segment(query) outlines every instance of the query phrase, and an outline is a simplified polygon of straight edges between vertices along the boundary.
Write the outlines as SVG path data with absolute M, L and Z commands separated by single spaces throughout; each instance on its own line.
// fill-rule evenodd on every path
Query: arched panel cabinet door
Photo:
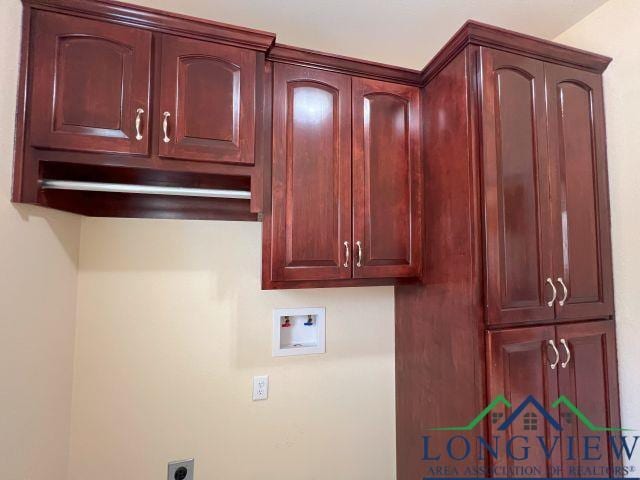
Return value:
M 509 442 L 535 445 L 541 438 L 549 447 L 547 456 L 542 448 L 530 448 L 526 459 L 517 454 L 509 456 L 501 452 L 496 458 L 487 455 L 492 469 L 501 472 L 516 471 L 517 468 L 528 467 L 536 472 L 526 476 L 525 470 L 517 477 L 540 476 L 551 479 L 562 466 L 561 447 L 557 439 L 560 435 L 558 411 L 552 406 L 558 397 L 558 374 L 560 358 L 564 354 L 556 338 L 554 325 L 496 330 L 486 332 L 487 376 L 487 397 L 490 402 L 503 396 L 508 403 L 501 401 L 492 409 L 488 419 L 488 439 L 498 438 L 497 443 L 502 446 Z M 537 409 L 531 397 L 545 410 Z M 519 406 L 524 408 L 518 413 Z M 545 419 L 544 414 L 551 416 Z
M 422 171 L 420 159 L 420 92 L 416 87 L 360 78 L 352 78 L 353 146 L 354 278 L 415 277 L 420 275 L 422 262 Z
M 610 435 L 620 442 L 620 435 L 630 435 L 627 439 L 632 444 L 635 432 L 622 432 L 618 430 L 621 426 L 620 422 L 615 324 L 613 320 L 559 324 L 556 328 L 561 360 L 558 370 L 559 394 L 569 400 L 559 404 L 558 409 L 562 426 L 563 477 L 571 477 L 577 472 L 612 472 L 604 474 L 615 478 L 621 470 L 624 454 L 618 456 L 613 449 L 608 446 Z M 595 454 L 589 455 L 582 454 L 578 455 L 570 451 L 571 439 L 583 439 L 587 436 L 591 436 L 590 443 L 599 447 Z M 593 430 L 571 411 L 571 404 L 575 407 L 597 428 Z M 602 430 L 611 427 L 612 431 Z
M 487 316 L 489 324 L 504 324 L 540 321 L 553 321 L 555 314 L 552 301 L 556 286 L 552 282 L 552 250 L 549 186 L 549 163 L 547 149 L 544 78 L 544 64 L 540 61 L 491 49 L 482 48 L 481 58 L 482 98 L 483 189 L 486 204 L 484 213 L 486 260 L 486 288 Z
M 93 152 L 147 154 L 149 147 L 149 111 L 151 32 L 103 22 L 44 12 L 36 12 L 32 29 L 34 33 L 31 46 L 31 64 L 33 69 L 30 122 L 30 141 L 33 146 L 46 148 Z
M 331 280 L 352 278 L 351 231 L 351 80 L 349 76 L 315 69 L 275 63 L 274 70 L 272 205 L 272 260 L 271 271 L 273 280 Z
M 613 314 L 613 296 L 609 201 L 607 171 L 602 80 L 600 75 L 550 64 L 545 64 L 549 133 L 549 153 L 552 169 L 551 181 L 554 224 L 554 280 L 558 281 L 559 301 L 556 306 L 558 318 L 567 320 L 572 319 L 606 317 Z
M 164 157 L 211 162 L 254 164 L 256 67 L 256 54 L 250 50 L 168 35 L 162 37 L 162 66 L 160 111 L 156 123 L 160 129 L 159 142 L 159 154 Z

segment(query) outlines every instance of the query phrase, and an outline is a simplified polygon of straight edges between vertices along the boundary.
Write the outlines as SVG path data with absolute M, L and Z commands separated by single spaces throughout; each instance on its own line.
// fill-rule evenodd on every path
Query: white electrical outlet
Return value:
M 267 400 L 268 397 L 269 379 L 268 375 L 261 376 L 253 376 L 253 400 L 256 401 L 263 400 Z

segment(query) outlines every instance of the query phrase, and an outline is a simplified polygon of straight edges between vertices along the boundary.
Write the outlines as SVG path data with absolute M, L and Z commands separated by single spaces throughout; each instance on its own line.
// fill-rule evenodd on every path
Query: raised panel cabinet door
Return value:
M 253 51 L 235 47 L 169 35 L 162 35 L 162 47 L 160 105 L 157 122 L 160 129 L 159 152 L 160 156 L 189 160 L 228 163 L 253 164 L 255 140 L 256 56 Z
M 561 325 L 557 327 L 557 336 L 559 340 L 562 354 L 558 373 L 559 379 L 559 392 L 563 397 L 559 405 L 562 427 L 564 468 L 563 477 L 622 477 L 622 472 L 608 469 L 621 467 L 622 462 L 612 449 L 608 441 L 609 435 L 617 438 L 620 444 L 620 438 L 625 432 L 606 430 L 610 428 L 618 429 L 620 425 L 615 328 L 613 320 Z
M 307 68 L 282 64 L 274 64 L 272 199 L 272 280 L 325 280 L 350 278 L 352 274 L 351 233 L 351 80 L 349 76 Z
M 560 445 L 559 416 L 552 406 L 558 395 L 557 364 L 560 358 L 556 354 L 555 329 L 552 325 L 492 331 L 487 332 L 488 401 L 497 403 L 488 414 L 489 439 L 498 438 L 499 445 L 497 458 L 490 457 L 491 467 L 496 469 L 496 477 L 548 477 L 559 476 L 562 462 Z M 542 436 L 550 454 L 548 459 L 537 438 Z M 512 454 L 507 454 L 506 444 L 511 440 Z M 525 446 L 529 446 L 527 458 L 523 455 Z M 545 415 L 545 411 L 550 415 L 550 422 Z M 528 471 L 518 470 L 524 466 Z
M 31 59 L 32 77 L 30 104 L 30 142 L 37 147 L 92 152 L 147 154 L 149 147 L 149 112 L 151 32 L 104 22 L 51 13 L 35 12 L 32 25 Z
M 420 159 L 420 93 L 419 88 L 368 79 L 352 78 L 353 180 L 353 202 L 354 278 L 394 277 L 414 277 L 419 275 L 422 261 L 421 229 L 422 207 L 422 171 Z
M 548 64 L 545 65 L 548 101 L 549 147 L 552 177 L 552 208 L 554 219 L 554 281 L 558 281 L 559 295 L 557 314 L 560 319 L 585 319 L 606 317 L 613 314 L 613 290 L 608 188 L 602 82 L 601 76 L 579 70 Z
M 544 84 L 544 67 L 542 62 L 528 58 L 490 49 L 481 48 L 481 94 L 483 149 L 483 176 L 485 203 L 484 211 L 486 260 L 487 317 L 490 324 L 505 324 L 527 322 L 553 321 L 555 314 L 551 302 L 555 286 L 550 284 L 552 267 L 551 223 Z

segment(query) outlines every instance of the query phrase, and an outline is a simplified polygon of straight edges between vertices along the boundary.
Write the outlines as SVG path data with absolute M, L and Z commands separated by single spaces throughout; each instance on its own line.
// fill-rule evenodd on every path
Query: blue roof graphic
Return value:
M 503 424 L 497 429 L 501 431 L 506 430 L 525 409 L 530 405 L 534 406 L 548 423 L 558 431 L 562 430 L 561 426 L 532 395 L 528 395 L 523 401 L 505 420 Z

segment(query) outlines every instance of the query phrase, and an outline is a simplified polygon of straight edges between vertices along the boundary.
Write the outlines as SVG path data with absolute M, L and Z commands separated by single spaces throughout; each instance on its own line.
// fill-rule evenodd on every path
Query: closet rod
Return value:
M 162 186 L 139 185 L 80 181 L 50 180 L 40 180 L 40 188 L 47 189 L 85 191 L 119 193 L 124 193 L 177 196 L 194 197 L 218 198 L 239 199 L 251 199 L 251 191 L 217 189 L 193 188 Z

